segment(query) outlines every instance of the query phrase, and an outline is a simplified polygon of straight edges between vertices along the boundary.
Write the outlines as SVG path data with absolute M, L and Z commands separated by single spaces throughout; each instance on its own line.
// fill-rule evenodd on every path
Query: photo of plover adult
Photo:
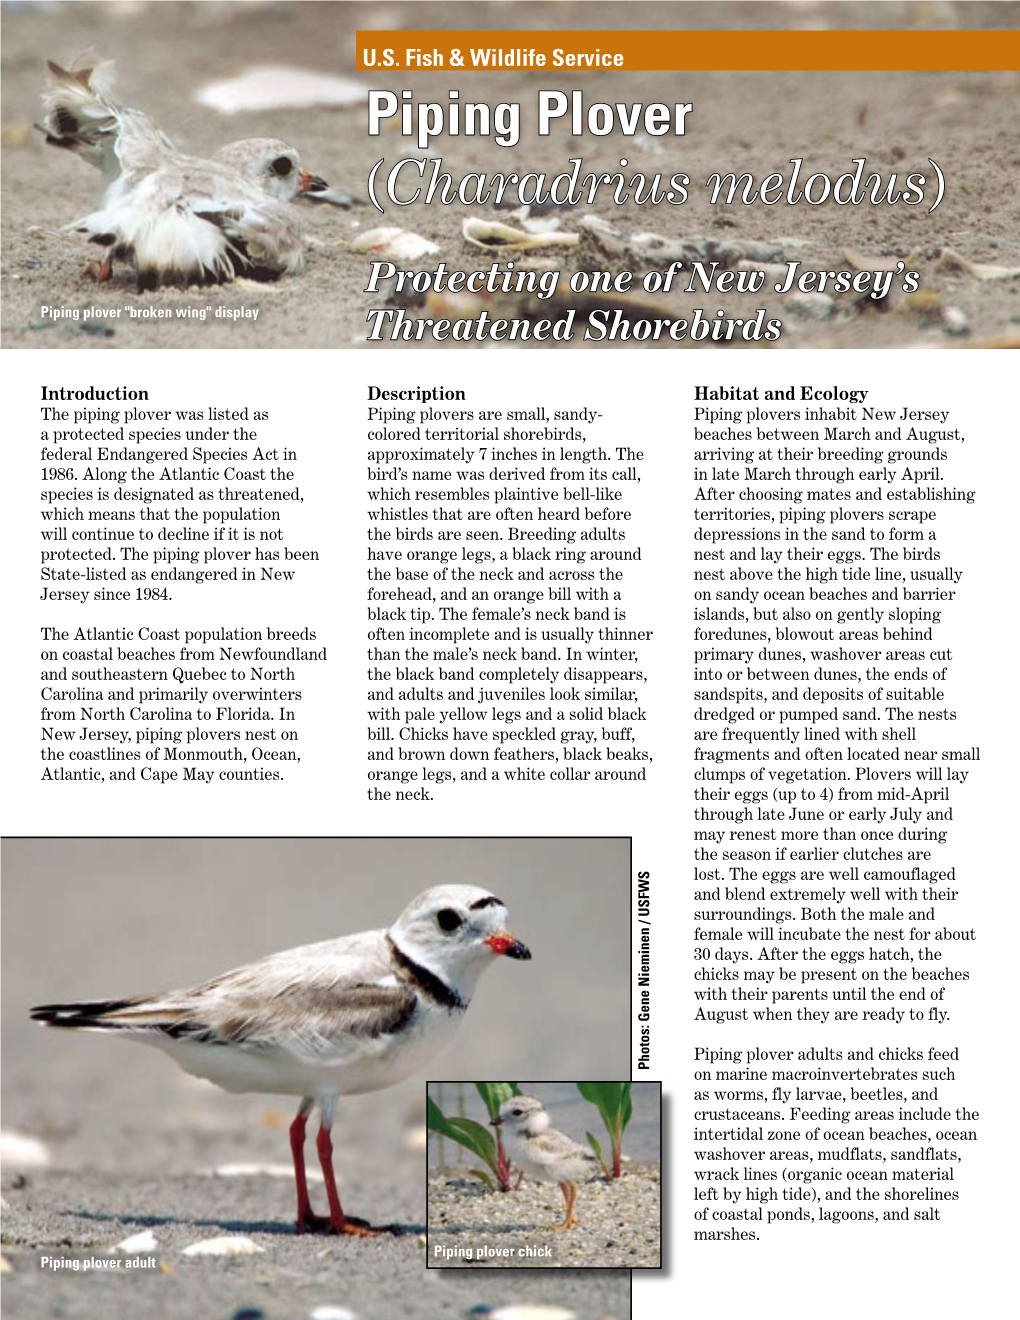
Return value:
M 3 1309 L 27 1320 L 82 1312 L 112 1320 L 233 1315 L 249 1308 L 271 1316 L 347 1312 L 371 1320 L 427 1320 L 463 1314 L 475 1304 L 556 1306 L 584 1317 L 630 1315 L 630 1270 L 529 1275 L 492 1270 L 472 1280 L 457 1271 L 423 1270 L 429 1191 L 423 1176 L 429 1144 L 425 1079 L 499 1075 L 509 1068 L 541 1076 L 562 1065 L 581 1076 L 625 1073 L 630 1061 L 630 840 L 626 837 L 345 836 L 3 838 L 3 916 L 0 957 L 0 1180 L 3 1197 Z M 400 1229 L 372 1236 L 295 1233 L 295 1163 L 288 1139 L 305 1093 L 231 1092 L 166 1060 L 173 1037 L 154 1029 L 153 1048 L 138 1048 L 141 1025 L 99 1030 L 40 1028 L 29 1008 L 137 995 L 157 988 L 207 986 L 210 974 L 255 963 L 264 955 L 358 932 L 358 961 L 373 966 L 360 1023 L 375 1015 L 370 1002 L 416 985 L 391 964 L 381 930 L 470 1005 L 450 1012 L 420 992 L 427 1023 L 438 1028 L 433 1053 L 404 1081 L 359 1094 L 342 1089 L 329 1134 L 342 1213 Z M 532 951 L 526 962 L 482 944 L 475 992 L 441 951 L 470 933 L 444 933 L 434 912 L 428 954 L 396 933 L 399 916 L 416 894 L 461 883 L 473 888 L 466 915 L 485 940 L 505 926 Z M 396 1033 L 366 1034 L 343 1037 L 352 1066 L 404 1067 L 388 1047 Z M 314 1145 L 319 1115 L 309 1112 L 304 1154 L 309 1210 L 327 1214 L 326 1183 Z M 206 1041 L 189 1049 L 206 1068 L 247 1067 L 261 1051 Z M 150 1269 L 78 1271 L 70 1265 L 40 1270 L 41 1252 L 60 1262 L 86 1257 L 125 1262 L 130 1250 L 151 1261 Z M 583 1187 L 577 1213 L 586 1227 L 543 1235 L 545 1241 L 590 1241 L 596 1216 Z M 559 1188 L 527 1180 L 518 1197 L 540 1194 L 546 1202 L 530 1222 L 552 1222 Z M 525 1086 L 546 1103 L 555 1126 L 583 1139 L 584 1125 L 564 1116 L 549 1088 Z M 328 1019 L 325 967 L 322 984 L 304 1000 Z M 469 907 L 482 894 L 500 898 L 508 909 Z M 294 978 L 280 977 L 299 997 L 302 973 L 295 958 Z M 282 986 L 272 1012 L 286 1011 L 290 992 Z M 280 818 L 252 809 L 269 826 Z M 265 1061 L 295 1052 L 266 1050 Z M 226 1029 L 226 1008 L 212 1024 Z
M 297 1196 L 297 1229 L 363 1237 L 382 1231 L 344 1214 L 336 1187 L 330 1134 L 339 1098 L 392 1087 L 432 1059 L 451 1039 L 463 1020 L 481 976 L 496 958 L 531 959 L 530 950 L 507 929 L 507 909 L 497 896 L 474 886 L 448 885 L 429 888 L 410 903 L 388 930 L 373 930 L 272 955 L 188 989 L 136 998 L 38 1005 L 31 1010 L 32 1019 L 49 1027 L 105 1032 L 159 1047 L 186 1071 L 229 1091 L 296 1095 L 302 1098 L 289 1132 Z M 322 1113 L 316 1144 L 329 1204 L 328 1218 L 312 1212 L 304 1161 L 306 1122 L 316 1105 Z

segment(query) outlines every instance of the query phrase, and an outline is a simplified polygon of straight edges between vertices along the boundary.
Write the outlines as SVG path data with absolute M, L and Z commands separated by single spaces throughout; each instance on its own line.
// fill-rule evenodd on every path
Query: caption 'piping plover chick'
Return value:
M 558 1182 L 565 1199 L 566 1210 L 563 1222 L 551 1226 L 556 1229 L 567 1229 L 580 1223 L 573 1214 L 578 1192 L 577 1182 L 598 1171 L 598 1163 L 593 1152 L 551 1126 L 549 1117 L 540 1101 L 534 1097 L 512 1096 L 503 1102 L 497 1116 L 490 1125 L 500 1127 L 508 1157 L 526 1175 L 540 1181 Z
M 316 1230 L 363 1236 L 380 1231 L 344 1215 L 335 1184 L 330 1133 L 339 1096 L 383 1090 L 405 1079 L 448 1044 L 464 1016 L 480 977 L 496 956 L 530 960 L 530 950 L 506 930 L 507 909 L 495 895 L 474 886 L 449 885 L 430 888 L 409 904 L 389 930 L 374 930 L 282 952 L 224 974 L 194 988 L 139 998 L 44 1005 L 31 1009 L 32 1018 L 48 1026 L 107 1032 L 158 1046 L 188 1072 L 230 1091 L 287 1094 L 303 1097 L 289 1132 L 297 1193 L 297 1231 Z M 330 1217 L 315 1216 L 309 1203 L 304 1158 L 306 1120 L 317 1103 L 322 1113 L 316 1145 L 329 1201 Z
M 288 204 L 305 196 L 338 201 L 344 194 L 331 190 L 324 180 L 301 169 L 297 150 L 285 143 L 267 138 L 233 143 L 208 160 L 182 154 L 146 113 L 117 104 L 112 98 L 112 63 L 68 70 L 49 61 L 50 86 L 43 98 L 47 113 L 41 128 L 48 144 L 79 155 L 102 173 L 105 184 L 101 208 L 63 227 L 64 231 L 86 234 L 90 242 L 106 249 L 105 259 L 88 267 L 99 283 L 111 278 L 114 260 L 125 260 L 135 267 L 139 292 L 170 284 L 219 284 L 241 276 L 265 281 L 302 271 L 305 263 L 299 217 Z

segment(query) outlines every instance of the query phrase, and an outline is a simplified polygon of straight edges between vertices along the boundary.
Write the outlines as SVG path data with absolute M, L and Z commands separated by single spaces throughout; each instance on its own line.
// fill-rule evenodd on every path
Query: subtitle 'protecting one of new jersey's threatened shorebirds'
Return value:
M 31 1009 L 32 1019 L 51 1027 L 102 1031 L 158 1046 L 188 1072 L 233 1092 L 263 1092 L 301 1096 L 300 1106 L 289 1131 L 297 1194 L 297 1231 L 319 1231 L 362 1236 L 383 1231 L 343 1213 L 335 1184 L 330 1133 L 339 1097 L 384 1089 L 404 1080 L 449 1043 L 465 1015 L 480 977 L 496 957 L 530 960 L 530 950 L 507 930 L 507 911 L 502 901 L 484 889 L 459 884 L 430 888 L 410 903 L 389 930 L 374 930 L 277 953 L 192 988 L 139 998 L 44 1005 Z M 313 1214 L 308 1196 L 304 1158 L 306 1122 L 316 1104 L 322 1115 L 316 1143 L 329 1203 L 329 1217 Z

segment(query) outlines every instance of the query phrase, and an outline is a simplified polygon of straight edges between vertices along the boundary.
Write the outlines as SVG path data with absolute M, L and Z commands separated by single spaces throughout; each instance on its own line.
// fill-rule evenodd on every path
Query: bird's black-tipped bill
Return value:
M 326 181 L 319 176 L 313 175 L 306 171 L 302 171 L 299 176 L 299 190 L 302 192 L 312 194 L 325 192 L 329 190 L 330 186 Z
M 496 956 L 504 956 L 520 960 L 530 960 L 532 955 L 528 948 L 525 944 L 508 933 L 500 933 L 487 937 L 484 942 Z

